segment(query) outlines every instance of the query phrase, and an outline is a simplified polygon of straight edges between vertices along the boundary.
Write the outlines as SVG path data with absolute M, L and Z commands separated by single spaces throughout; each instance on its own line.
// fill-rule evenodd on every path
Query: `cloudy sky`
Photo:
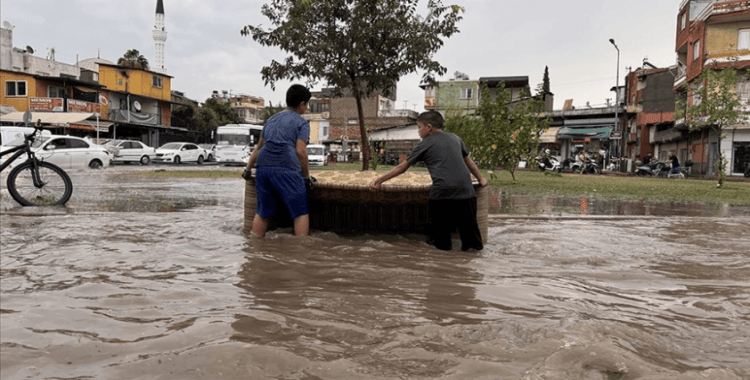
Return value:
M 555 109 L 560 109 L 565 99 L 574 99 L 574 106 L 602 105 L 615 94 L 609 90 L 616 84 L 617 50 L 607 41 L 613 37 L 620 49 L 620 85 L 628 69 L 641 67 L 644 59 L 659 67 L 674 65 L 675 26 L 680 0 L 631 0 L 626 2 L 610 0 L 535 0 L 513 1 L 489 0 L 443 0 L 444 4 L 459 4 L 465 8 L 464 18 L 458 25 L 460 33 L 447 40 L 435 57 L 447 69 L 446 80 L 459 70 L 474 79 L 486 76 L 528 76 L 532 90 L 541 82 L 545 66 L 549 67 L 552 91 L 555 95 Z M 203 102 L 215 90 L 258 95 L 275 104 L 284 99 L 284 93 L 290 82 L 280 82 L 275 91 L 265 85 L 259 72 L 263 66 L 286 57 L 279 49 L 262 47 L 251 39 L 240 35 L 240 29 L 247 24 L 269 26 L 268 20 L 259 13 L 264 0 L 164 0 L 167 33 L 166 58 L 167 74 L 173 76 L 172 89 L 184 92 L 188 97 Z M 46 57 L 48 48 L 55 47 L 57 61 L 74 64 L 78 60 L 100 56 L 115 63 L 128 49 L 137 49 L 151 62 L 155 62 L 155 50 L 152 35 L 156 0 L 0 0 L 0 19 L 13 24 L 14 47 L 32 46 L 37 56 Z M 424 92 L 418 87 L 422 72 L 401 78 L 398 86 L 397 107 L 423 111 Z

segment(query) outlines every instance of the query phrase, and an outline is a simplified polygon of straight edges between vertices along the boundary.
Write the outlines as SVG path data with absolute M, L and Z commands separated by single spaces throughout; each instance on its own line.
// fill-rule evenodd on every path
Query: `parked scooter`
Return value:
M 556 172 L 560 173 L 562 170 L 562 165 L 555 157 L 549 156 L 550 157 L 546 160 L 540 157 L 536 158 L 537 165 L 539 170 L 542 171 Z
M 669 169 L 667 168 L 665 163 L 654 160 L 645 165 L 638 166 L 636 171 L 636 175 L 641 177 L 654 176 L 666 176 Z
M 590 161 L 586 161 L 583 174 L 599 174 L 599 166 L 597 163 Z M 582 164 L 579 160 L 571 163 L 571 168 L 574 173 L 581 173 L 581 168 Z
M 670 165 L 670 168 L 663 170 L 668 173 L 666 178 L 679 178 L 684 179 L 688 177 L 690 173 L 693 163 L 691 160 L 687 160 L 683 165 L 679 166 L 679 171 L 673 170 Z

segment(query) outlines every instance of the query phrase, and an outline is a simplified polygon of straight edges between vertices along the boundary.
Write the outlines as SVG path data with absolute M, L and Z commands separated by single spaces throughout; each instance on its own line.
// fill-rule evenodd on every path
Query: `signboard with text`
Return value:
M 67 108 L 68 112 L 80 112 L 84 113 L 87 112 L 100 113 L 100 105 L 98 104 L 84 101 L 71 99 L 68 99 L 67 103 Z
M 59 112 L 63 111 L 63 98 L 29 98 L 29 111 L 48 111 Z

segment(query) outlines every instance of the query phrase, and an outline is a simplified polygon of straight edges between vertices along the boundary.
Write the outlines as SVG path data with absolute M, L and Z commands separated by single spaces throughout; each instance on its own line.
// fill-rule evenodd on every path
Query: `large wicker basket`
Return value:
M 374 232 L 403 234 L 408 233 L 427 234 L 427 213 L 430 185 L 392 185 L 384 184 L 381 191 L 372 192 L 367 185 L 346 185 L 317 182 L 315 190 L 309 195 L 310 219 L 311 229 L 341 233 L 351 233 Z M 483 241 L 487 243 L 489 198 L 487 188 L 474 184 L 477 195 L 477 217 Z M 245 187 L 244 226 L 243 231 L 247 234 L 251 233 L 257 206 L 255 184 L 253 180 L 248 180 Z M 283 209 L 269 221 L 269 229 L 292 226 L 292 221 Z

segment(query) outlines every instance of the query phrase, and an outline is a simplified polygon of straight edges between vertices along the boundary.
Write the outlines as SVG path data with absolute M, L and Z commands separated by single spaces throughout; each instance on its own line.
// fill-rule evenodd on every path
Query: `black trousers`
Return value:
M 428 214 L 430 230 L 428 237 L 428 243 L 433 245 L 440 250 L 452 250 L 452 245 L 451 237 L 453 232 L 458 231 L 461 240 L 463 252 L 470 249 L 483 250 L 482 238 L 477 221 L 477 197 L 465 199 L 429 200 L 428 207 Z

